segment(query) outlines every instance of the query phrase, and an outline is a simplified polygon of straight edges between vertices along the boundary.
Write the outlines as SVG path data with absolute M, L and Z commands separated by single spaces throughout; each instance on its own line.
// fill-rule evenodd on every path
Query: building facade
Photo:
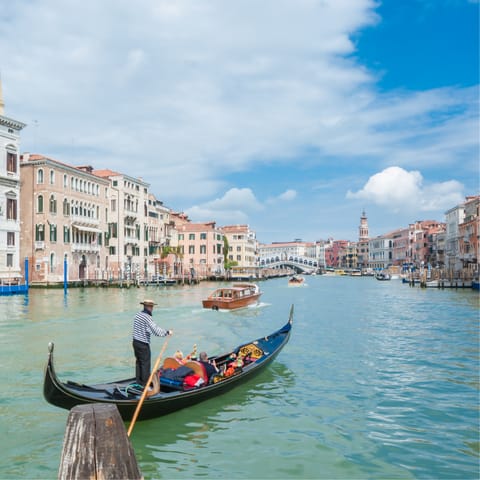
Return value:
M 29 277 L 32 283 L 56 283 L 64 280 L 71 281 L 100 279 L 105 278 L 110 267 L 108 251 L 106 244 L 109 182 L 94 175 L 87 168 L 77 168 L 41 155 L 25 154 L 21 156 L 20 171 L 22 185 L 21 202 L 21 222 L 20 251 L 22 256 L 29 259 Z
M 255 232 L 250 229 L 248 225 L 232 225 L 228 226 L 224 226 L 220 228 L 227 240 L 228 246 L 227 259 L 231 262 L 236 262 L 236 266 L 243 268 L 253 267 L 257 265 L 257 242 Z
M 182 257 L 183 275 L 187 276 L 191 279 L 203 278 L 207 278 L 211 276 L 224 274 L 224 235 L 221 229 L 217 227 L 215 222 L 197 223 L 182 221 L 175 226 L 178 233 L 178 243 L 179 253 Z
M 2 86 L 0 80 L 0 283 L 12 284 L 21 282 L 23 259 L 20 250 L 20 230 L 21 226 L 20 217 L 20 169 L 19 165 L 20 157 L 20 133 L 26 124 L 4 116 L 4 106 L 2 94 Z
M 148 235 L 149 229 L 148 214 L 149 184 L 140 179 L 109 170 L 92 170 L 94 175 L 109 182 L 110 186 L 108 198 L 109 202 L 108 217 L 108 240 L 110 275 L 114 279 L 122 279 L 135 281 L 140 280 L 148 276 L 148 256 L 149 246 Z
M 480 246 L 480 195 L 467 197 L 464 206 L 464 217 L 458 228 L 458 235 L 459 241 L 458 245 L 459 261 L 462 262 L 462 267 L 478 275 L 478 258 Z

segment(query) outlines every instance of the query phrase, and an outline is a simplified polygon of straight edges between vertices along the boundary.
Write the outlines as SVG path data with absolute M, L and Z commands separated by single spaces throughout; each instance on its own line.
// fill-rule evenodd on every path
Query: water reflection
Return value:
M 273 407 L 295 383 L 295 375 L 285 365 L 277 361 L 254 379 L 215 399 L 212 399 L 192 407 L 161 418 L 143 422 L 136 426 L 131 438 L 144 476 L 155 476 L 162 472 L 165 476 L 165 467 L 184 470 L 185 463 L 190 464 L 197 455 L 203 455 L 197 450 L 208 450 L 210 455 L 216 451 L 214 436 L 221 435 L 225 444 L 225 454 L 230 455 L 228 444 L 233 447 L 241 437 L 245 442 L 248 437 L 248 430 L 252 431 L 252 436 L 259 435 L 255 430 L 255 423 L 262 418 L 275 416 Z M 193 453 L 185 455 L 186 445 L 190 450 L 193 446 Z M 270 421 L 275 424 L 275 418 Z M 216 452 L 222 455 L 222 450 Z

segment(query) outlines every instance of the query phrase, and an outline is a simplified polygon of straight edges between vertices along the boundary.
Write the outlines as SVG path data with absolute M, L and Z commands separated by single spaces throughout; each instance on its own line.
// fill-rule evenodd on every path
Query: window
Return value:
M 182 240 L 183 242 L 184 238 L 184 234 L 178 234 L 178 240 Z
M 64 226 L 63 239 L 64 243 L 70 243 L 70 228 L 66 226 Z
M 15 246 L 15 232 L 7 232 L 7 246 Z
M 57 229 L 56 225 L 52 224 L 50 224 L 50 241 L 52 242 L 56 242 L 57 238 Z
M 52 186 L 55 182 L 55 174 L 54 170 L 50 170 L 50 183 Z
M 207 238 L 207 234 L 203 232 L 203 233 L 200 234 L 200 239 L 202 240 L 206 240 Z
M 117 223 L 110 223 L 108 227 L 109 229 L 109 236 L 112 238 L 117 238 Z
M 43 195 L 39 195 L 37 198 L 37 213 L 43 213 Z
M 189 240 L 195 240 L 195 235 L 194 233 L 190 233 L 189 236 Z
M 17 220 L 17 201 L 18 200 L 14 199 L 7 198 L 7 220 Z
M 63 180 L 63 184 L 64 188 L 67 188 L 68 186 L 68 176 L 65 174 L 64 173 Z
M 200 245 L 200 254 L 206 254 L 206 245 Z
M 43 169 L 39 169 L 37 172 L 37 184 L 43 184 L 44 180 L 44 176 Z
M 190 245 L 189 248 L 189 254 L 195 254 L 195 247 L 194 245 Z
M 7 172 L 14 173 L 18 172 L 17 171 L 17 156 L 16 154 L 11 152 L 7 152 Z
M 116 199 L 112 199 L 111 202 L 111 208 L 112 212 L 115 212 L 116 210 Z
M 69 216 L 70 214 L 70 205 L 67 199 L 64 199 L 63 204 L 63 213 L 65 216 Z
M 35 241 L 44 241 L 45 236 L 44 235 L 44 225 L 42 224 L 37 224 L 35 228 Z
M 51 195 L 49 205 L 49 209 L 50 213 L 56 213 L 57 211 L 57 205 L 56 200 L 54 196 L 55 195 Z
M 13 267 L 13 259 L 14 255 L 11 253 L 7 253 L 6 258 L 6 266 L 9 267 Z

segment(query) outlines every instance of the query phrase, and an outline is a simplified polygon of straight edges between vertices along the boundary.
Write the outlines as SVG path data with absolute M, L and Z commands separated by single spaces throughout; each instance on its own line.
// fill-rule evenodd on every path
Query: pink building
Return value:
M 178 244 L 180 254 L 183 258 L 182 262 L 183 266 L 183 273 L 189 275 L 194 278 L 206 278 L 213 275 L 224 273 L 224 236 L 220 228 L 216 227 L 216 222 L 198 223 L 187 222 L 187 217 L 182 217 L 177 215 L 171 217 L 176 222 L 176 229 L 178 233 Z

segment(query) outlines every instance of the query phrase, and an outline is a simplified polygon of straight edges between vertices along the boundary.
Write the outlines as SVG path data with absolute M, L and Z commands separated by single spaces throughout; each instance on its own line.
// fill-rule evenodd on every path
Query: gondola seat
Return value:
M 200 362 L 196 361 L 189 361 L 185 363 L 185 365 L 193 370 L 195 374 L 199 375 L 204 381 L 206 383 L 208 382 L 208 378 L 205 367 Z
M 176 358 L 172 357 L 168 357 L 164 360 L 163 367 L 161 367 L 165 370 L 166 369 L 176 369 L 180 366 L 182 365 Z

